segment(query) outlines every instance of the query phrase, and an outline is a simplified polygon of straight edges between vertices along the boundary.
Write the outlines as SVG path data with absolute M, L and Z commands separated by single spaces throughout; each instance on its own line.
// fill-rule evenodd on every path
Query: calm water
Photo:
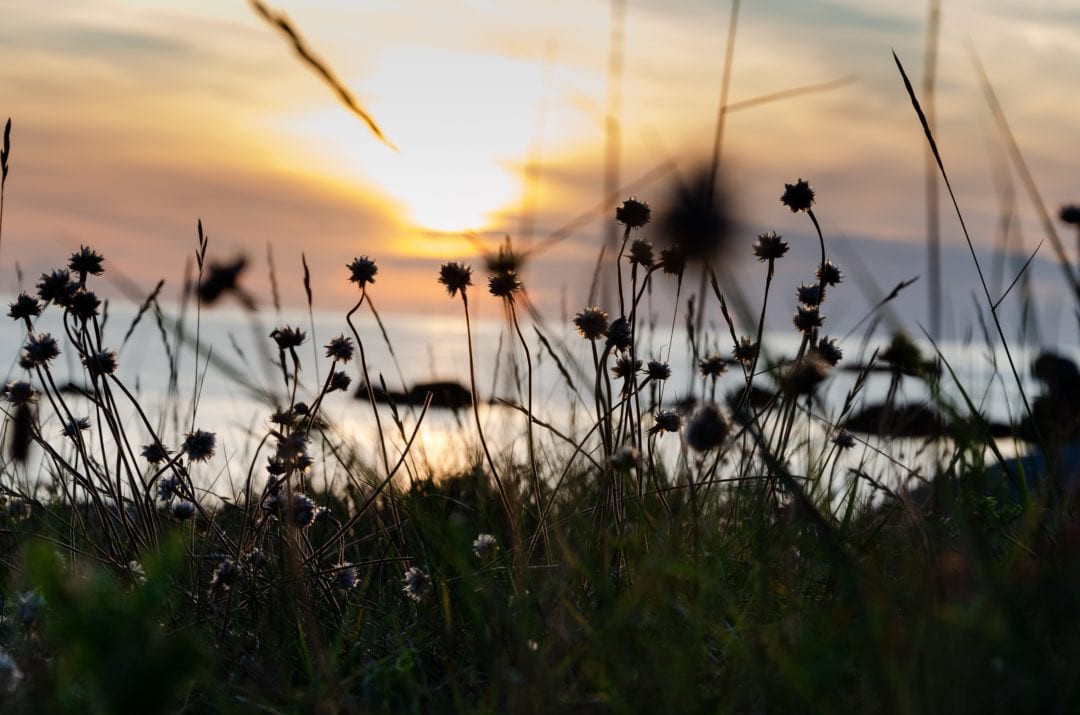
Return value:
M 177 342 L 174 330 L 167 331 L 171 351 L 180 356 L 175 390 L 171 392 L 165 345 L 152 315 L 145 316 L 125 343 L 124 338 L 135 314 L 133 308 L 113 308 L 105 327 L 105 344 L 119 353 L 119 377 L 133 390 L 168 444 L 174 447 L 193 426 L 219 434 L 219 456 L 204 469 L 203 480 L 214 491 L 226 491 L 243 476 L 256 456 L 252 450 L 267 428 L 271 405 L 285 406 L 280 369 L 270 363 L 278 355 L 268 333 L 282 323 L 305 329 L 309 338 L 298 350 L 302 363 L 300 399 L 310 403 L 330 368 L 322 346 L 335 335 L 351 333 L 341 313 L 315 315 L 313 328 L 306 312 L 254 318 L 233 310 L 203 311 L 199 326 L 200 357 L 196 362 L 194 339 Z M 395 315 L 384 319 L 392 353 L 369 312 L 354 319 L 366 351 L 369 370 L 377 385 L 381 376 L 391 391 L 417 381 L 452 380 L 468 385 L 468 356 L 464 320 Z M 578 389 L 573 391 L 530 325 L 523 325 L 534 363 L 534 413 L 567 435 L 581 435 L 590 423 L 592 356 L 588 342 L 578 336 L 571 325 L 551 322 L 542 329 Z M 1021 402 L 1003 354 L 992 355 L 985 347 L 950 344 L 942 348 L 971 398 L 988 418 L 1006 422 L 1019 414 Z M 447 473 L 464 467 L 478 452 L 470 413 L 431 409 L 419 429 L 409 465 L 414 473 Z M 482 396 L 499 396 L 520 404 L 526 400 L 523 352 L 519 343 L 511 341 L 500 320 L 474 324 L 478 380 Z M 336 392 L 323 403 L 333 427 L 332 439 L 374 464 L 379 453 L 369 404 Z M 643 360 L 669 356 L 674 377 L 664 386 L 663 401 L 669 405 L 689 394 L 692 380 L 702 389 L 689 357 L 684 333 L 661 328 L 643 333 L 652 348 L 638 355 Z M 481 415 L 490 441 L 520 461 L 525 459 L 524 415 L 504 405 L 485 405 Z M 816 409 L 825 418 L 837 413 L 856 376 L 852 372 L 838 371 L 828 384 Z M 5 349 L 7 380 L 24 376 L 16 361 L 24 336 L 18 323 L 0 320 L 0 338 Z M 908 465 L 933 461 L 933 454 L 918 455 L 918 444 L 887 441 L 873 445 Z M 55 367 L 58 382 L 86 383 L 72 350 L 65 348 Z M 888 374 L 872 374 L 863 391 L 862 404 L 883 399 L 889 384 Z M 393 460 L 405 440 L 386 406 L 380 406 Z M 1014 355 L 1030 396 L 1038 392 L 1028 366 L 1036 352 L 1015 348 Z M 765 340 L 772 355 L 794 355 L 799 339 L 794 333 Z M 928 395 L 922 382 L 906 378 L 899 389 L 900 401 L 923 399 Z M 537 429 L 543 456 L 566 448 L 564 441 Z M 681 451 L 678 436 L 666 435 L 660 442 L 665 460 L 677 460 Z M 41 319 L 37 330 L 60 335 L 59 313 L 50 309 Z M 63 444 L 58 420 L 48 407 L 41 408 L 46 431 Z M 406 435 L 416 427 L 419 409 L 402 407 L 399 418 Z M 720 393 L 742 385 L 742 372 L 734 367 L 720 382 Z M 841 342 L 847 364 L 860 362 L 858 341 Z M 127 420 L 139 444 L 149 441 L 132 409 Z M 73 396 L 74 413 L 94 419 L 87 401 Z M 947 398 L 960 401 L 955 383 L 946 376 L 942 385 Z M 344 367 L 357 387 L 362 380 L 358 360 Z M 873 452 L 857 447 L 845 459 L 864 459 Z M 902 474 L 884 458 L 873 457 L 889 473 Z M 186 326 L 194 336 L 194 314 L 187 315 Z M 730 337 L 722 337 L 717 346 L 728 352 Z M 795 461 L 814 459 L 812 451 Z

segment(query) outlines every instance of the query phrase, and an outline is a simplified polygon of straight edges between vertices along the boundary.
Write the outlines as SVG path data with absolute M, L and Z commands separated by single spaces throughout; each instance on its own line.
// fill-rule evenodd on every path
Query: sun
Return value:
M 331 104 L 289 119 L 291 129 L 318 143 L 339 178 L 357 180 L 384 193 L 392 203 L 405 209 L 405 220 L 424 232 L 450 234 L 491 229 L 494 215 L 511 210 L 523 194 L 522 177 L 514 168 L 522 165 L 537 131 L 539 104 L 543 96 L 542 69 L 537 63 L 500 56 L 420 47 L 405 47 L 385 54 L 370 73 L 351 84 L 399 151 L 394 152 L 378 143 L 346 112 Z

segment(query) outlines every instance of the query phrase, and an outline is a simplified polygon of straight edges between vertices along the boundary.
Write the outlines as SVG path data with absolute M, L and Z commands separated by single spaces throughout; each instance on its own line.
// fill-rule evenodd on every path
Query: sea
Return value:
M 252 473 L 260 481 L 274 441 L 263 439 L 273 427 L 269 416 L 295 402 L 313 403 L 332 366 L 324 346 L 337 335 L 356 338 L 343 313 L 301 310 L 253 313 L 238 308 L 144 311 L 130 305 L 109 307 L 101 322 L 102 345 L 117 352 L 118 376 L 167 446 L 175 449 L 190 431 L 202 428 L 217 435 L 215 459 L 192 467 L 208 495 L 227 497 Z M 536 452 L 548 464 L 568 456 L 596 418 L 592 396 L 596 370 L 592 347 L 569 323 L 521 319 L 522 341 L 505 320 L 486 318 L 473 321 L 473 352 L 483 431 L 498 459 L 521 465 L 527 458 L 526 428 L 530 389 Z M 370 466 L 368 479 L 378 478 L 384 444 L 391 465 L 405 455 L 399 473 L 402 479 L 440 478 L 465 470 L 481 457 L 471 410 L 380 404 L 378 425 L 363 390 L 364 370 L 360 359 L 336 367 L 353 378 L 350 391 L 327 394 L 321 405 L 326 434 L 315 475 L 331 484 L 342 478 L 348 461 Z M 949 342 L 939 345 L 943 374 L 936 388 L 913 376 L 895 379 L 887 369 L 864 374 L 853 409 L 883 401 L 893 389 L 898 403 L 932 401 L 969 413 L 968 403 L 989 421 L 1007 424 L 1021 419 L 1024 401 L 1038 395 L 1040 386 L 1030 373 L 1037 348 Z M 469 346 L 464 318 L 386 313 L 377 318 L 363 308 L 352 318 L 372 384 L 402 394 L 418 383 L 447 381 L 470 385 Z M 792 456 L 792 471 L 806 470 L 828 452 L 838 416 L 874 351 L 888 347 L 888 335 L 841 339 L 844 358 L 797 421 L 804 438 Z M 684 327 L 672 327 L 670 318 L 640 327 L 638 359 L 667 361 L 673 376 L 655 393 L 659 407 L 675 408 L 691 399 L 714 399 L 745 386 L 742 368 L 733 364 L 713 390 L 698 372 Z M 855 469 L 878 474 L 895 487 L 931 476 L 941 450 L 921 439 L 893 439 L 858 435 L 856 447 L 841 455 L 831 473 L 843 475 Z M 75 416 L 88 418 L 94 431 L 101 426 L 93 403 L 78 393 L 89 381 L 67 337 L 59 311 L 52 307 L 37 320 L 35 330 L 58 338 L 62 351 L 52 370 Z M 7 381 L 30 377 L 18 364 L 26 326 L 8 318 L 0 321 L 0 365 Z M 24 487 L 52 482 L 56 464 L 40 456 L 20 466 L 7 459 L 11 428 L 6 420 L 3 479 L 18 479 Z M 286 383 L 271 331 L 286 325 L 305 331 L 305 341 L 298 349 L 297 387 Z M 662 433 L 655 441 L 658 456 L 674 472 L 680 460 L 693 459 L 678 433 Z M 73 448 L 61 434 L 62 422 L 46 399 L 37 405 L 43 436 L 60 451 Z M 124 424 L 135 447 L 152 441 L 133 402 L 120 398 Z M 765 335 L 765 355 L 774 360 L 795 355 L 800 337 L 793 333 Z M 715 349 L 730 355 L 731 337 L 719 331 L 705 336 L 701 353 Z M 1007 456 L 1023 452 L 1026 447 L 1009 439 L 998 445 Z M 599 442 L 595 438 L 584 442 L 587 456 L 598 460 Z M 927 341 L 916 341 L 925 357 L 934 358 L 936 350 Z M 286 355 L 286 373 L 296 367 Z M 714 474 L 724 476 L 722 463 Z

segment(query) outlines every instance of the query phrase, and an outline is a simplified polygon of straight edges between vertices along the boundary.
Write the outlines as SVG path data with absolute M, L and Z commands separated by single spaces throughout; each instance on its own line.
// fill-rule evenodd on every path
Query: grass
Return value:
M 7 711 L 46 712 L 673 712 L 1070 712 L 1080 701 L 1074 670 L 1080 651 L 1080 529 L 1062 460 L 1072 429 L 1047 434 L 1039 400 L 1025 401 L 1024 417 L 1050 467 L 1032 474 L 1029 461 L 1008 460 L 950 364 L 901 338 L 865 359 L 840 406 L 822 401 L 850 347 L 820 334 L 820 318 L 847 286 L 829 258 L 808 182 L 786 185 L 783 204 L 811 221 L 822 253 L 798 291 L 798 351 L 785 360 L 766 344 L 765 319 L 785 241 L 768 233 L 746 248 L 761 258 L 765 296 L 757 310 L 727 289 L 697 242 L 690 263 L 678 241 L 658 253 L 643 236 L 653 217 L 646 203 L 630 198 L 614 212 L 624 234 L 607 283 L 620 293 L 610 306 L 585 308 L 559 336 L 524 320 L 531 307 L 509 242 L 485 281 L 508 317 L 504 359 L 513 365 L 518 396 L 499 409 L 520 424 L 519 448 L 485 437 L 469 307 L 477 287 L 468 265 L 446 264 L 437 278 L 462 305 L 468 343 L 472 416 L 459 421 L 460 441 L 475 457 L 470 468 L 449 476 L 418 472 L 410 454 L 432 399 L 407 424 L 399 407 L 378 402 L 357 313 L 370 310 L 388 344 L 391 339 L 372 303 L 377 263 L 365 255 L 348 265 L 360 296 L 322 352 L 308 352 L 316 337 L 294 326 L 279 326 L 264 344 L 277 385 L 266 393 L 267 430 L 252 436 L 250 463 L 227 462 L 233 492 L 224 500 L 206 492 L 209 473 L 223 462 L 210 416 L 197 408 L 208 361 L 197 363 L 192 396 L 171 392 L 171 405 L 151 415 L 110 348 L 118 336 L 95 292 L 105 262 L 87 247 L 12 303 L 9 315 L 27 331 L 18 374 L 4 389 L 6 455 L 0 473 L 4 512 L 0 519 L 0 685 Z M 858 440 L 843 429 L 872 371 L 883 367 L 892 379 L 885 411 L 895 408 L 902 381 L 921 382 L 945 418 L 930 471 L 872 457 L 881 440 Z M 236 282 L 244 264 L 213 265 L 200 223 L 197 267 L 177 323 L 170 326 L 153 291 L 138 311 L 157 322 L 174 386 L 184 350 L 200 355 L 200 312 L 230 293 L 255 306 Z M 373 462 L 340 437 L 323 404 L 347 393 L 353 377 L 361 386 L 378 435 Z M 573 405 L 560 423 L 536 411 L 536 363 L 555 361 Z M 699 271 L 703 290 L 689 299 L 686 346 L 670 345 L 683 304 L 658 317 L 649 305 L 654 289 L 680 293 L 684 274 Z M 62 352 L 79 358 L 88 392 L 81 398 L 59 388 L 53 365 Z M 689 363 L 696 405 L 673 408 L 664 388 Z M 903 76 L 946 184 L 945 166 L 913 89 Z M 59 314 L 64 331 L 54 338 L 36 328 L 43 310 Z M 988 347 L 1009 349 L 985 282 L 986 309 L 998 329 Z M 567 339 L 588 341 L 586 367 L 571 362 Z M 721 335 L 703 332 L 705 311 L 722 319 Z M 945 398 L 944 379 L 957 382 L 961 403 Z M 870 319 L 905 285 L 870 309 Z M 1010 353 L 1010 376 L 1023 388 Z

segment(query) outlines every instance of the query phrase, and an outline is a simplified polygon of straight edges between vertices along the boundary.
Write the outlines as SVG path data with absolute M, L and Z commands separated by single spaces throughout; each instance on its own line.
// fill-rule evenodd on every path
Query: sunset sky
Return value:
M 398 151 L 381 144 L 291 50 L 287 42 L 240 0 L 14 0 L 0 2 L 0 113 L 14 119 L 0 252 L 0 292 L 16 292 L 16 262 L 30 283 L 83 242 L 97 248 L 112 266 L 148 289 L 163 276 L 176 293 L 201 218 L 214 257 L 250 256 L 252 291 L 265 297 L 267 245 L 271 246 L 286 300 L 302 301 L 301 251 L 312 268 L 317 308 L 346 310 L 354 296 L 344 265 L 357 255 L 371 254 L 381 266 L 375 293 L 385 308 L 417 313 L 454 309 L 434 280 L 442 260 L 479 261 L 464 232 L 473 231 L 493 243 L 506 232 L 524 247 L 600 203 L 612 6 L 593 0 L 373 0 L 366 2 L 276 0 L 267 4 L 286 14 L 378 122 Z M 928 4 L 896 0 L 750 0 L 741 6 L 729 102 L 846 78 L 842 87 L 730 113 L 725 138 L 723 172 L 745 244 L 729 260 L 754 272 L 748 245 L 757 233 L 776 229 L 795 243 L 785 276 L 804 281 L 817 252 L 808 221 L 777 202 L 784 183 L 806 177 L 819 193 L 816 211 L 839 262 L 851 271 L 843 250 L 856 252 L 886 293 L 898 280 L 925 274 L 923 182 L 925 143 L 890 54 L 895 49 L 918 88 L 922 75 Z M 977 49 L 1048 207 L 1080 201 L 1077 160 L 1080 148 L 1080 6 L 1069 0 L 943 0 L 937 102 L 938 141 L 976 244 L 989 265 L 1007 190 L 1016 179 L 978 84 L 968 48 Z M 621 86 L 621 179 L 626 185 L 672 158 L 681 169 L 635 193 L 661 207 L 673 181 L 704 161 L 711 150 L 730 7 L 727 2 L 629 0 L 625 17 L 625 66 Z M 557 315 L 561 304 L 579 310 L 609 213 L 579 227 L 569 239 L 532 262 L 524 277 L 538 303 Z M 950 206 L 941 204 L 949 305 L 970 306 L 977 278 Z M 1071 314 L 1048 243 L 1034 264 L 1039 298 Z M 1023 188 L 1016 182 L 1016 242 L 1030 252 L 1043 235 Z M 913 323 L 926 320 L 925 278 L 896 304 Z M 535 210 L 532 236 L 521 236 L 523 205 Z M 961 334 L 973 324 L 958 307 L 950 327 Z M 1069 226 L 1057 225 L 1071 256 L 1077 241 Z M 853 283 L 852 302 L 869 305 Z

